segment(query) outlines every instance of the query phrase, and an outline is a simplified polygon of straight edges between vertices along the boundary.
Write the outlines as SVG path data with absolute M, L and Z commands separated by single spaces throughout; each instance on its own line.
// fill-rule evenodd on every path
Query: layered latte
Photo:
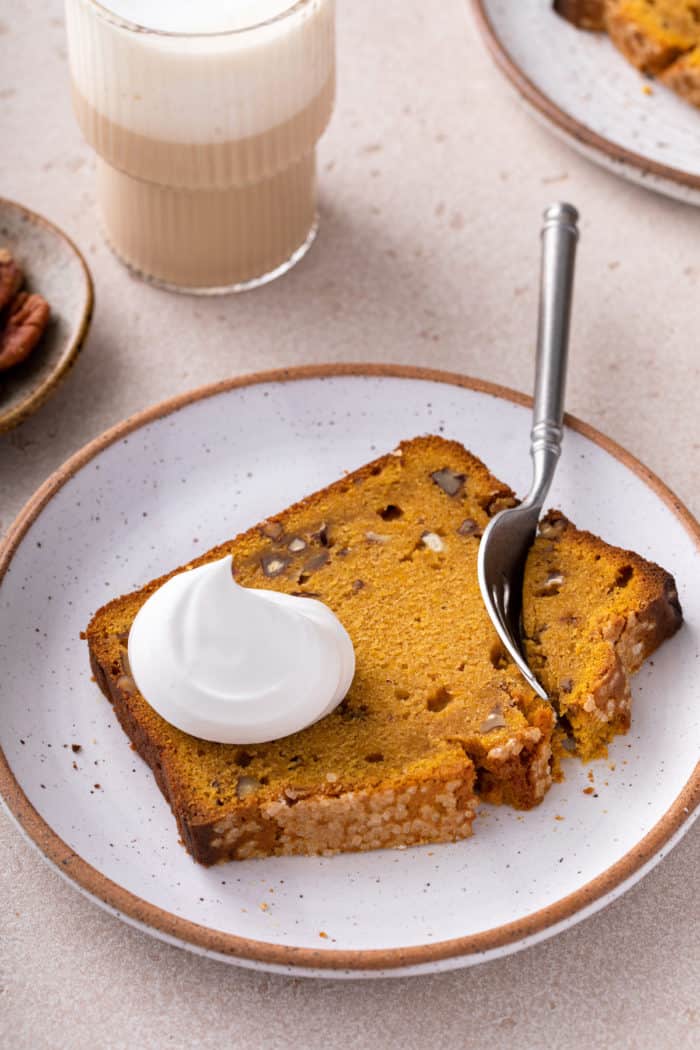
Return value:
M 140 273 L 163 283 L 195 290 L 221 290 L 255 285 L 283 271 L 303 253 L 315 230 L 315 146 L 329 119 L 334 101 L 334 1 L 330 0 L 219 0 L 204 5 L 204 11 L 182 0 L 110 0 L 109 11 L 92 0 L 67 0 L 69 43 L 75 109 L 83 132 L 98 154 L 98 199 L 107 237 L 118 255 Z

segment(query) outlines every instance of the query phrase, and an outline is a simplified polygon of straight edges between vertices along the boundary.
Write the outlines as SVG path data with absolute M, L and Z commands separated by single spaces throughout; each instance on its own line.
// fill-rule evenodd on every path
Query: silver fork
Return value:
M 549 699 L 546 692 L 528 665 L 522 650 L 522 591 L 525 561 L 535 535 L 542 507 L 552 481 L 561 450 L 569 331 L 576 247 L 578 238 L 578 213 L 571 204 L 559 203 L 549 207 L 544 214 L 535 384 L 531 438 L 531 455 L 533 463 L 533 479 L 529 493 L 519 506 L 501 511 L 490 521 L 481 540 L 478 557 L 478 578 L 483 599 L 490 617 L 506 649 L 533 690 L 543 699 Z

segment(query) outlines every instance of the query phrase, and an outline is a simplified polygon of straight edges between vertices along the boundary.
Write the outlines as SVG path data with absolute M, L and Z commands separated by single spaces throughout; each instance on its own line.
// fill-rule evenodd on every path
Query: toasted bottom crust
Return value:
M 303 798 L 250 803 L 213 820 L 199 820 L 177 806 L 168 780 L 167 767 L 145 731 L 131 713 L 126 694 L 113 681 L 90 650 L 91 667 L 98 686 L 112 704 L 119 721 L 139 755 L 146 761 L 176 818 L 183 843 L 195 860 L 204 865 L 276 855 L 327 854 L 454 841 L 470 836 L 477 803 L 474 766 L 467 757 L 418 783 L 414 777 L 369 789 Z M 538 789 L 534 777 L 523 786 L 529 794 Z
M 445 770 L 443 776 L 420 783 L 397 783 L 391 786 L 345 792 L 337 796 L 322 796 L 300 799 L 296 803 L 280 800 L 238 809 L 216 822 L 191 829 L 196 843 L 195 858 L 206 864 L 233 859 L 244 859 L 274 855 L 320 854 L 388 848 L 459 840 L 470 835 L 476 806 L 473 790 L 473 766 Z

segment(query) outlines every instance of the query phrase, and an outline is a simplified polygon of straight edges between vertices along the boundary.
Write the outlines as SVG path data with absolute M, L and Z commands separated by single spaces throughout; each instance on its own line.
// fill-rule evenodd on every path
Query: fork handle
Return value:
M 572 205 L 558 202 L 545 211 L 542 232 L 542 249 L 535 385 L 531 439 L 531 454 L 533 462 L 533 480 L 526 504 L 541 507 L 549 490 L 560 454 L 563 433 L 564 400 L 567 366 L 569 333 L 576 247 L 578 239 L 578 213 Z

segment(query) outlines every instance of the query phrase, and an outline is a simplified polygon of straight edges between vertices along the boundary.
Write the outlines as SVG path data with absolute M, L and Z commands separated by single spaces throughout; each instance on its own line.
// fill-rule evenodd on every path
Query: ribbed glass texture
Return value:
M 314 222 L 315 146 L 331 115 L 335 89 L 334 0 L 302 0 L 281 16 L 261 26 L 227 33 L 188 36 L 140 30 L 122 24 L 92 0 L 66 0 L 69 51 L 75 111 L 84 135 L 100 156 L 98 197 L 108 239 L 118 254 L 143 274 L 171 284 L 205 288 L 250 283 L 281 267 L 306 240 Z

